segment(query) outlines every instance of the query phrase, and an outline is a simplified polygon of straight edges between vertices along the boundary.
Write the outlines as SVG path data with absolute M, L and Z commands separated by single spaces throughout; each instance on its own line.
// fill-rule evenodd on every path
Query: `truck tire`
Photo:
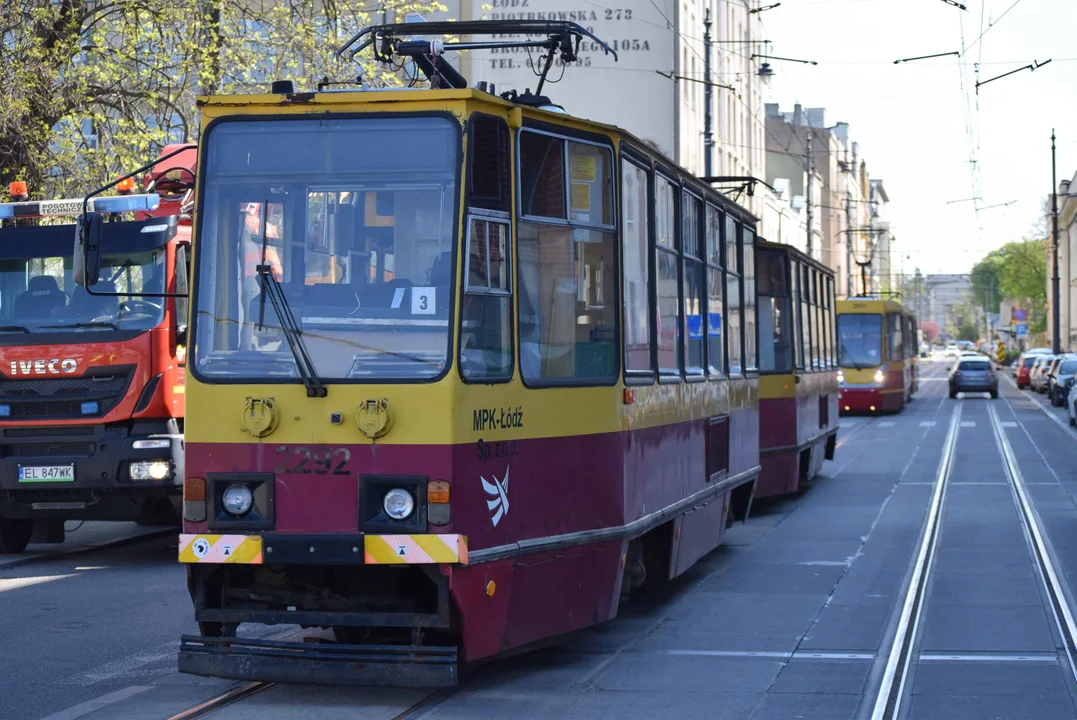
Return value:
M 18 554 L 23 552 L 28 544 L 33 533 L 34 521 L 30 519 L 0 519 L 0 554 Z

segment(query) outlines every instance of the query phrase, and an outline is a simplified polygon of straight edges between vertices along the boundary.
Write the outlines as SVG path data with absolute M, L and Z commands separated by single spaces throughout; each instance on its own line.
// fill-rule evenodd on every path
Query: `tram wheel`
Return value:
M 28 544 L 33 533 L 34 521 L 30 519 L 0 519 L 0 554 L 18 554 L 23 552 Z

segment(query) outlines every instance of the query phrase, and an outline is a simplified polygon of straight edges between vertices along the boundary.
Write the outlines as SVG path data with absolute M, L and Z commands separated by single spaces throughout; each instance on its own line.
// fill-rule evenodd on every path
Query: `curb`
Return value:
M 178 533 L 178 529 L 168 528 L 113 540 L 107 540 L 83 547 L 75 548 L 68 551 L 45 555 L 16 556 L 8 561 L 0 560 L 0 573 L 7 569 L 36 563 L 62 559 L 97 551 L 117 548 L 142 541 L 156 539 Z

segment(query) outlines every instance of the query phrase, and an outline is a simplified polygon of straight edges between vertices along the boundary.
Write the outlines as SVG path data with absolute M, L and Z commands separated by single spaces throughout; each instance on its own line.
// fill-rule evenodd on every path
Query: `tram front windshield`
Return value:
M 839 366 L 845 368 L 862 369 L 880 366 L 882 359 L 882 316 L 878 314 L 840 314 L 838 318 Z
M 420 380 L 438 377 L 448 364 L 459 131 L 448 119 L 437 117 L 314 120 L 288 119 L 224 122 L 210 128 L 205 138 L 204 189 L 198 239 L 194 363 L 203 378 L 299 379 L 285 332 L 292 314 L 319 377 L 324 380 Z M 278 315 L 269 283 L 278 282 L 286 300 Z

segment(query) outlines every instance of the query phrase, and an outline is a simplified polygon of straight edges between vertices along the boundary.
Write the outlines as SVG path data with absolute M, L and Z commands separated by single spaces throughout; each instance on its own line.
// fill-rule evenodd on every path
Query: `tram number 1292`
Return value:
M 312 449 L 302 446 L 293 447 L 285 446 L 278 446 L 275 451 L 277 458 L 275 473 L 286 475 L 291 474 L 346 475 L 350 474 L 348 467 L 351 455 L 350 450 L 346 448 L 325 449 Z

